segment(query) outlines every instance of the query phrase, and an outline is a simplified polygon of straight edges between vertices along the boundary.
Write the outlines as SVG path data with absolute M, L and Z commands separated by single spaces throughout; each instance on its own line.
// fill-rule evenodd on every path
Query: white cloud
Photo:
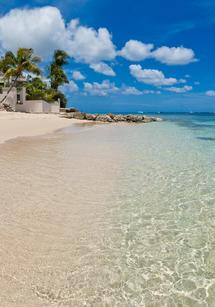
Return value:
M 100 28 L 96 30 L 92 28 L 80 25 L 78 19 L 71 20 L 67 26 L 59 10 L 55 7 L 48 6 L 46 7 L 31 9 L 15 9 L 0 18 L 0 44 L 2 49 L 15 51 L 19 47 L 31 47 L 40 55 L 46 57 L 52 55 L 53 51 L 58 48 L 63 48 L 72 57 L 78 62 L 88 63 L 94 63 L 106 60 L 111 60 L 115 58 L 116 54 L 115 46 L 112 42 L 112 36 L 106 28 Z
M 115 85 L 115 83 L 111 83 L 109 80 L 105 80 L 101 83 L 95 82 L 91 83 L 87 82 L 84 82 L 84 91 L 85 95 L 102 96 L 108 96 L 109 94 L 116 93 L 119 91 L 119 87 L 118 89 Z
M 100 73 L 104 75 L 111 76 L 116 76 L 116 75 L 112 68 L 107 64 L 103 62 L 99 62 L 101 63 L 95 63 L 90 65 L 90 69 L 91 68 L 96 72 Z
M 136 40 L 129 40 L 125 45 L 122 50 L 117 53 L 126 59 L 132 61 L 141 61 L 151 56 L 151 51 L 154 47 L 154 45 L 152 44 L 146 44 Z
M 162 63 L 169 65 L 182 65 L 189 64 L 189 63 L 197 61 L 195 58 L 195 54 L 193 50 L 191 49 L 185 48 L 181 46 L 182 47 L 174 47 L 170 48 L 170 47 L 163 46 L 154 51 L 152 54 L 154 58 Z
M 191 86 L 185 85 L 187 86 L 182 87 L 178 88 L 180 87 L 171 87 L 165 89 L 168 91 L 178 93 L 185 93 L 190 91 L 194 88 Z
M 214 97 L 215 95 L 215 90 L 208 90 L 206 93 L 207 97 L 208 96 Z
M 141 95 L 143 94 L 143 92 L 134 87 L 127 86 L 129 87 L 124 87 L 122 90 L 122 94 L 125 95 L 138 95 L 136 96 Z
M 133 61 L 142 61 L 148 58 L 153 58 L 165 64 L 170 65 L 184 65 L 193 62 L 197 61 L 195 58 L 195 54 L 193 50 L 182 46 L 180 47 L 171 47 L 163 46 L 153 51 L 155 45 L 151 44 L 146 44 L 140 41 L 134 40 L 129 40 L 125 45 L 122 50 L 118 52 L 118 54 L 128 60 Z
M 79 71 L 73 71 L 72 76 L 73 79 L 78 81 L 79 80 L 83 80 L 87 78 Z
M 181 80 L 177 80 L 176 78 L 166 78 L 164 74 L 161 71 L 153 69 L 142 69 L 141 65 L 130 65 L 129 67 L 131 75 L 136 78 L 139 82 L 142 82 L 146 84 L 157 86 L 164 86 L 173 85 L 177 83 L 180 83 Z
M 68 36 L 67 49 L 70 55 L 76 59 L 76 61 L 86 63 L 97 63 L 101 61 L 108 60 L 113 60 L 116 55 L 115 47 L 112 41 L 112 36 L 106 28 L 99 28 L 98 31 L 92 28 L 87 27 L 80 25 L 78 19 L 71 21 L 68 26 L 67 30 Z
M 33 48 L 35 52 L 45 57 L 51 54 L 53 50 L 61 46 L 61 44 L 64 40 L 66 35 L 66 31 L 64 21 L 59 10 L 54 7 L 42 7 L 44 8 L 30 9 L 16 9 L 12 10 L 7 14 L 0 18 L 0 42 L 3 49 L 15 51 L 19 47 Z
M 139 96 L 137 95 L 153 94 L 158 94 L 162 93 L 160 91 L 148 90 L 144 90 L 142 91 L 134 87 L 130 86 L 125 86 L 123 87 L 122 88 L 121 94 L 122 93 L 124 95 L 135 95 Z
M 103 28 L 95 29 L 91 27 L 81 25 L 78 19 L 73 19 L 67 24 L 58 8 L 50 6 L 31 9 L 14 9 L 0 17 L 0 52 L 7 50 L 15 51 L 19 47 L 33 48 L 38 54 L 46 58 L 52 56 L 53 50 L 63 48 L 77 62 L 93 65 L 96 70 L 110 76 L 115 74 L 111 67 L 107 67 L 104 61 L 110 61 L 114 60 L 117 54 L 129 60 L 136 61 L 141 61 L 147 58 L 153 58 L 163 63 L 170 65 L 184 65 L 196 61 L 194 51 L 190 49 L 182 47 L 171 47 L 163 46 L 153 51 L 154 45 L 145 43 L 135 40 L 129 40 L 122 49 L 117 53 L 116 48 L 112 41 L 112 36 L 107 28 Z
M 69 84 L 66 84 L 60 87 L 61 90 L 63 91 L 67 91 L 73 93 L 75 93 L 79 91 L 79 88 L 77 84 L 72 80 L 70 80 Z

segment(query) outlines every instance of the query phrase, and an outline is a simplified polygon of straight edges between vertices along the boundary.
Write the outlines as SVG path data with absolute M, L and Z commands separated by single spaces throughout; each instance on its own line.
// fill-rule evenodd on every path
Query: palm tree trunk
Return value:
M 6 99 L 14 86 L 16 84 L 17 80 L 19 77 L 19 75 L 16 76 L 16 77 L 9 88 L 7 92 L 7 93 L 0 102 L 0 104 L 3 104 Z

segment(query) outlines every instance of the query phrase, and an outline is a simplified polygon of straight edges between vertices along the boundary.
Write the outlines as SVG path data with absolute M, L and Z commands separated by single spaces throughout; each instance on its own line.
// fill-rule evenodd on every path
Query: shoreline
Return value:
M 37 137 L 53 133 L 65 128 L 70 127 L 74 125 L 80 125 L 88 123 L 91 124 L 107 124 L 111 120 L 106 120 L 109 115 L 101 115 L 95 120 L 89 116 L 90 117 L 86 118 L 85 113 L 78 112 L 55 114 L 38 114 L 15 112 L 6 112 L 2 111 L 4 112 L 0 112 L 0 145 L 12 140 L 28 137 Z M 119 120 L 112 120 L 112 122 L 119 123 L 125 123 L 139 121 L 137 116 L 130 120 L 122 120 L 122 116 L 120 116 Z M 141 119 L 141 122 L 149 122 L 158 121 L 158 119 L 148 117 L 144 117 L 145 120 Z
M 71 126 L 75 124 L 79 124 L 86 123 L 86 121 L 79 120 L 75 119 L 69 121 L 65 118 L 61 118 L 58 114 L 34 114 L 14 112 L 0 112 L 0 145 L 4 144 L 9 141 L 25 137 L 34 137 L 41 136 L 52 133 Z

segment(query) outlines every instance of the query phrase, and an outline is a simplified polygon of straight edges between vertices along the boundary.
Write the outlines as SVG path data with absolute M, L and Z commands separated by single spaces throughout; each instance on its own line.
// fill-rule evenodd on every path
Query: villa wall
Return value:
M 8 95 L 5 101 L 5 102 L 11 106 L 13 110 L 18 112 L 35 113 L 59 113 L 60 111 L 60 103 L 56 101 L 57 102 L 51 103 L 47 103 L 46 101 L 42 100 L 26 100 L 26 90 L 24 87 L 18 92 L 19 100 L 18 102 L 17 99 L 17 89 L 13 87 L 11 91 Z M 2 94 L 0 94 L 0 100 L 4 98 L 7 94 L 8 88 L 4 88 Z
M 17 104 L 15 109 L 17 112 L 36 113 L 59 113 L 60 107 L 58 102 L 50 103 L 45 102 L 47 101 L 41 100 L 27 100 L 29 101 L 25 101 L 21 104 Z

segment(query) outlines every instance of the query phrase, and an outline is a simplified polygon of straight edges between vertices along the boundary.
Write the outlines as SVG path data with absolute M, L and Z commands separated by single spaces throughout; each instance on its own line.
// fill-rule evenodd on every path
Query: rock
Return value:
M 63 113 L 68 113 L 77 112 L 81 112 L 79 110 L 73 107 L 69 108 L 60 108 L 60 112 Z
M 85 113 L 87 114 L 85 116 L 86 120 L 91 120 L 95 121 L 96 120 L 98 115 L 96 114 Z
M 144 116 L 138 115 L 130 115 L 130 114 L 126 116 L 126 120 L 130 122 L 144 122 L 142 121 L 146 118 Z
M 73 112 L 69 113 L 72 114 L 73 118 L 76 119 L 82 120 L 86 119 L 86 113 L 80 112 Z
M 66 108 L 65 111 L 66 113 L 77 112 L 81 112 L 79 110 L 73 107 L 69 108 Z
M 158 121 L 161 121 L 162 119 L 154 117 L 149 117 L 142 115 L 135 115 L 131 114 L 125 115 L 115 115 L 111 113 L 107 114 L 95 114 L 80 112 L 76 112 L 74 108 L 70 108 L 68 112 L 66 111 L 62 112 L 61 115 L 62 117 L 70 119 L 71 118 L 83 120 L 97 121 L 104 122 L 125 122 L 142 123 L 146 123 Z
M 96 117 L 96 121 L 107 122 L 113 122 L 113 119 L 108 115 L 99 115 Z
M 114 115 L 113 118 L 114 121 L 117 122 L 122 122 L 126 121 L 126 120 L 125 116 L 121 115 Z
M 111 113 L 109 113 L 108 115 L 113 121 L 115 116 L 115 115 Z
M 9 104 L 5 102 L 4 101 L 1 105 L 2 109 L 8 112 L 14 112 L 14 111 L 13 107 Z
M 68 113 L 61 113 L 61 116 L 65 118 L 72 119 L 78 119 L 82 120 L 86 119 L 86 114 L 81 112 L 72 112 Z
M 148 123 L 153 121 L 152 118 L 148 117 L 144 117 L 143 121 L 144 123 Z

